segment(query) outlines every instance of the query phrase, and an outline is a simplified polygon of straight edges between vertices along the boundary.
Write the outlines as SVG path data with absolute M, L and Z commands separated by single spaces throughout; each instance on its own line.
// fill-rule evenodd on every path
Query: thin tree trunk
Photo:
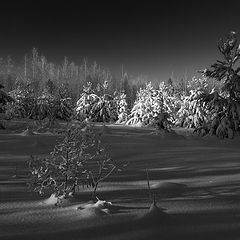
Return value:
M 27 57 L 25 54 L 24 61 L 24 74 L 25 82 L 27 82 Z

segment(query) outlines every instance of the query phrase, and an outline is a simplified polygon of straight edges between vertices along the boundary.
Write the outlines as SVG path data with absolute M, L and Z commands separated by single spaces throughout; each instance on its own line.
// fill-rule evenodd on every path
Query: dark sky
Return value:
M 219 56 L 216 45 L 220 37 L 232 30 L 240 33 L 240 10 L 238 1 L 168 1 L 106 1 L 102 0 L 96 1 L 32 1 L 9 1 L 1 2 L 0 23 L 0 58 L 9 55 L 18 60 L 34 46 L 51 61 L 59 63 L 66 56 L 72 61 L 80 63 L 84 57 L 92 61 L 96 61 L 102 66 L 108 68 L 117 75 L 121 72 L 121 64 L 132 75 L 144 74 L 154 79 L 166 80 L 173 72 L 176 79 L 180 78 L 187 74 L 189 78 L 199 69 L 207 67 Z

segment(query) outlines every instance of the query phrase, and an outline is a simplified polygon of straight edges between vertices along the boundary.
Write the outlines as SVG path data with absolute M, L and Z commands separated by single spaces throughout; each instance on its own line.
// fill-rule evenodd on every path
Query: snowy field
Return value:
M 177 134 L 156 134 L 153 129 L 122 126 L 118 125 L 109 125 L 105 128 L 100 125 L 96 126 L 97 131 L 102 132 L 102 140 L 113 159 L 118 162 L 127 162 L 128 166 L 121 172 L 114 174 L 99 186 L 97 197 L 113 203 L 106 213 L 97 207 L 86 207 L 91 196 L 89 190 L 80 188 L 75 198 L 60 207 L 54 207 L 54 198 L 40 197 L 35 193 L 30 192 L 27 187 L 28 176 L 27 161 L 30 155 L 48 154 L 53 148 L 56 142 L 62 139 L 61 135 L 48 133 L 32 135 L 23 134 L 14 124 L 11 131 L 1 130 L 0 137 L 0 239 L 142 239 L 225 239 L 240 239 L 240 137 L 230 140 L 220 140 L 214 137 L 195 137 L 189 130 L 181 129 L 176 130 Z M 151 188 L 157 198 L 159 209 L 148 210 L 152 202 L 149 200 L 146 176 L 146 168 L 149 172 Z

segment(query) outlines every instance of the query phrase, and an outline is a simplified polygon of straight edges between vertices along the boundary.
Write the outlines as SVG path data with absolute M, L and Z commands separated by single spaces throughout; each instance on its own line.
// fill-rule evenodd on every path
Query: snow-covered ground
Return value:
M 240 239 L 240 137 L 230 140 L 220 140 L 213 137 L 201 138 L 191 135 L 191 131 L 180 129 L 176 130 L 177 134 L 170 134 L 156 133 L 152 129 L 114 125 L 108 125 L 104 127 L 99 124 L 95 127 L 101 134 L 103 142 L 113 159 L 118 162 L 128 163 L 126 169 L 113 175 L 98 187 L 98 198 L 113 202 L 110 210 L 105 212 L 89 203 L 90 193 L 88 189 L 80 189 L 75 198 L 61 207 L 55 207 L 53 198 L 49 199 L 43 198 L 29 191 L 26 184 L 28 178 L 27 161 L 30 155 L 48 154 L 62 136 L 49 133 L 41 134 L 24 134 L 20 131 L 1 131 L 0 136 L 0 239 L 159 239 Z M 148 211 L 151 204 L 148 196 L 146 168 L 149 172 L 151 189 L 158 201 L 159 211 Z

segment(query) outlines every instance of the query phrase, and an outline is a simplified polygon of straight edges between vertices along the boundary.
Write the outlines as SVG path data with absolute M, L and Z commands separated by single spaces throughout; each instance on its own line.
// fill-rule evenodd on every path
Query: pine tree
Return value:
M 220 61 L 221 60 L 217 60 L 212 66 L 211 64 L 211 69 L 207 69 L 201 72 L 207 77 L 214 79 L 219 82 L 221 82 L 221 87 L 220 92 L 215 91 L 209 94 L 204 94 L 200 97 L 201 101 L 208 105 L 211 112 L 212 118 L 207 127 L 207 132 L 214 134 L 222 138 L 227 137 L 232 138 L 236 132 L 239 132 L 240 128 L 240 77 L 239 73 L 240 71 L 240 67 L 236 67 L 236 63 L 240 58 L 240 45 L 235 32 L 231 32 L 223 39 L 221 39 L 218 45 L 218 48 L 224 59 Z

